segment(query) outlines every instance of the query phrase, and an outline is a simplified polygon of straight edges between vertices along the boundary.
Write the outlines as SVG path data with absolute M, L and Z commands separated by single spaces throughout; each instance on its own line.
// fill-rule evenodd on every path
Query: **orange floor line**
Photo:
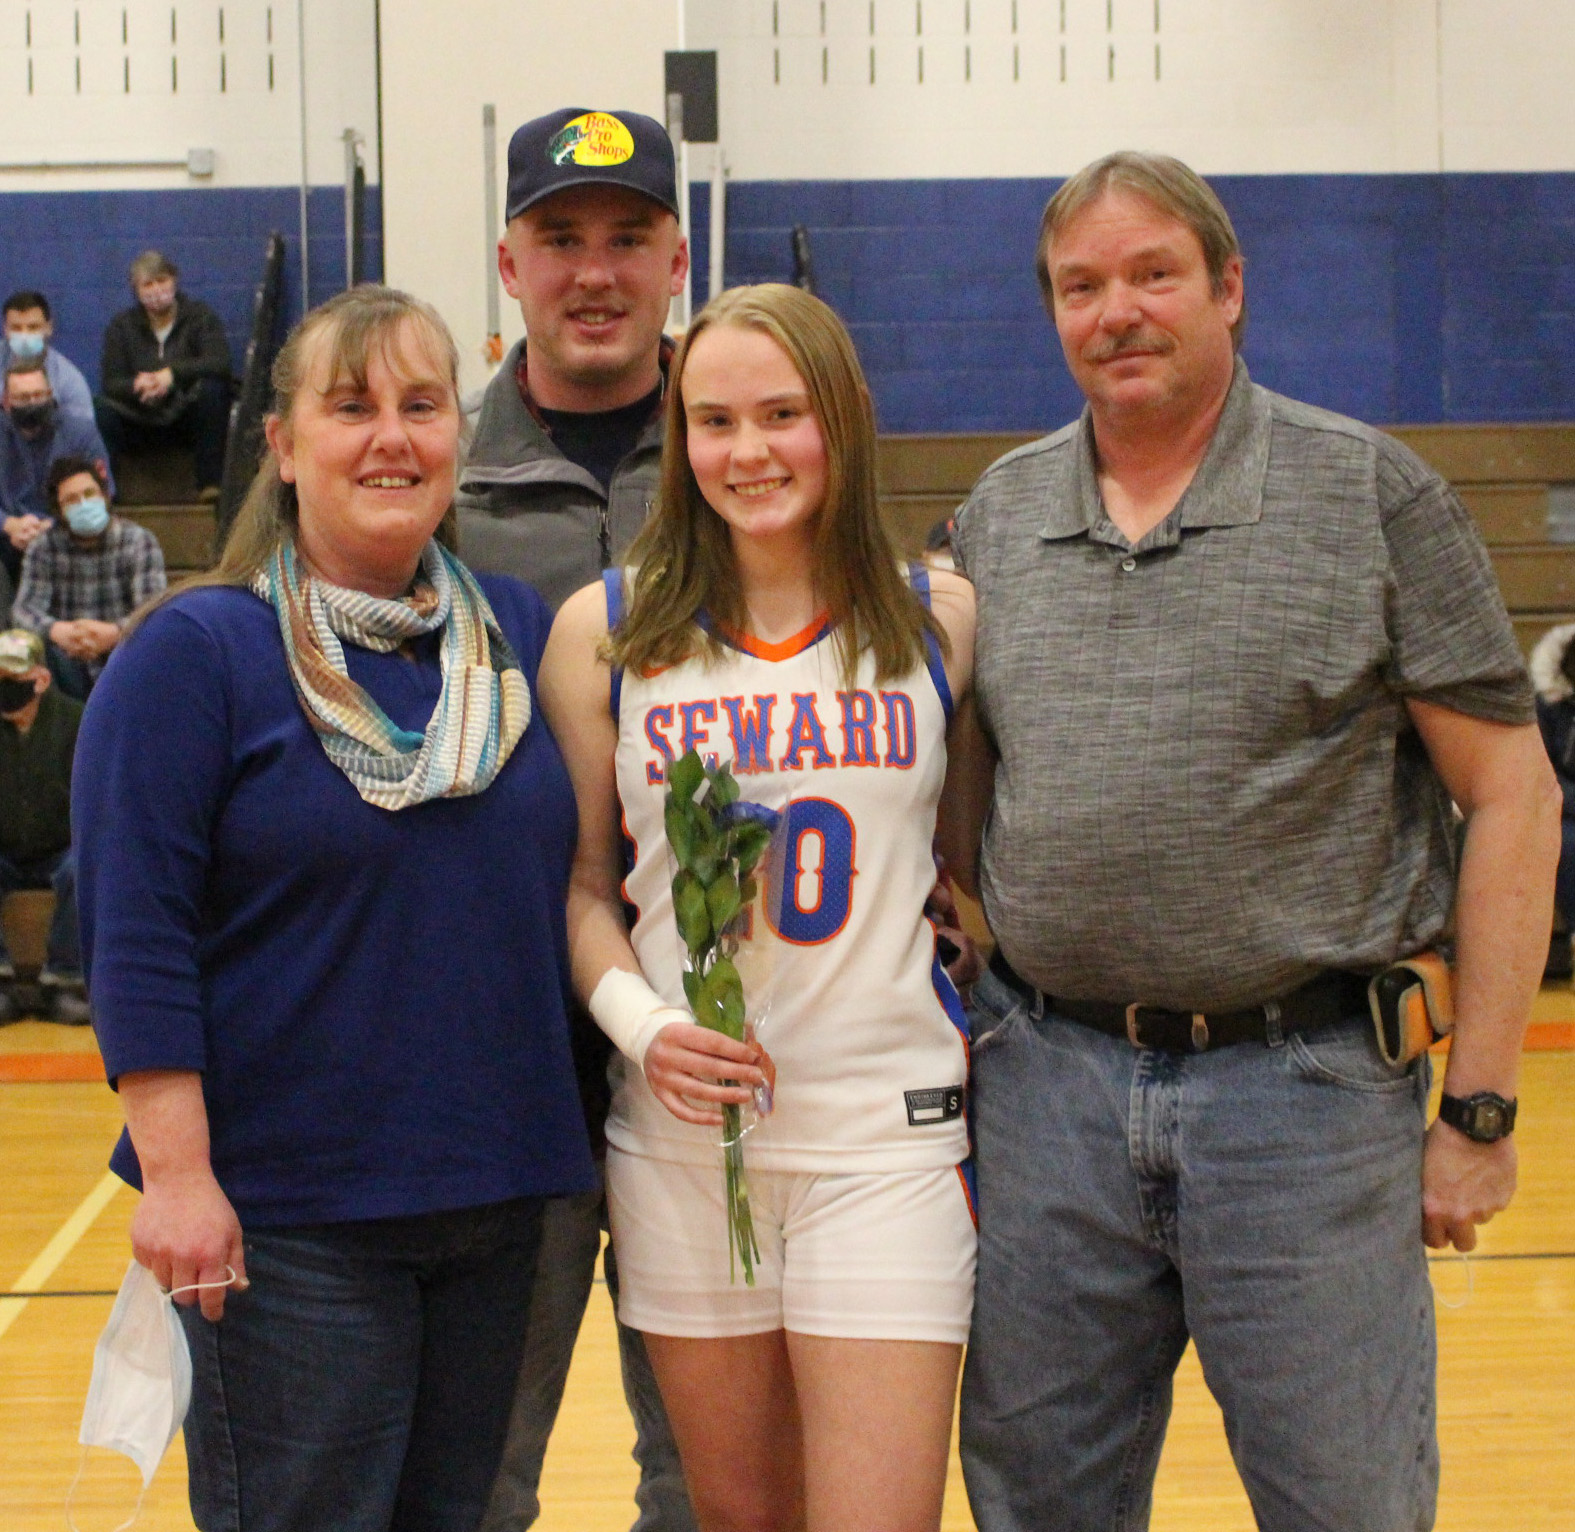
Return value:
M 1523 1045 L 1523 1051 L 1554 1051 L 1575 1050 L 1575 1022 L 1533 1022 L 1528 1026 Z M 1434 1045 L 1430 1051 L 1435 1058 L 1441 1061 L 1447 1056 L 1451 1040 L 1446 1037 Z
M 71 1052 L 67 1053 L 32 1053 L 0 1054 L 0 1084 L 80 1082 L 102 1082 L 107 1078 L 102 1060 L 96 1053 Z
M 95 1052 L 0 1054 L 0 1084 L 103 1082 L 106 1077 L 102 1059 Z M 1575 1022 L 1541 1022 L 1531 1024 L 1527 1032 L 1524 1046 L 1526 1051 L 1575 1051 Z M 1447 1052 L 1448 1044 L 1446 1039 L 1432 1050 L 1440 1057 Z
M 1575 1050 L 1575 1022 L 1542 1022 L 1530 1024 L 1523 1047 L 1529 1051 Z

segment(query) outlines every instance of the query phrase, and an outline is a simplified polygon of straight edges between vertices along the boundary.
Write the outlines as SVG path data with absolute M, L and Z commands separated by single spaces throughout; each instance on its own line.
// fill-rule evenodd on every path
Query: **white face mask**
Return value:
M 98 1341 L 79 1437 L 83 1446 L 102 1446 L 125 1454 L 138 1465 L 146 1488 L 184 1419 L 190 1401 L 191 1363 L 185 1335 L 172 1303 L 150 1271 L 133 1260 L 122 1283 L 112 1313 Z
M 191 1394 L 191 1361 L 184 1330 L 171 1302 L 175 1293 L 231 1285 L 236 1277 L 231 1267 L 226 1282 L 195 1284 L 165 1293 L 149 1270 L 133 1260 L 122 1283 L 112 1312 L 98 1342 L 79 1437 L 85 1451 L 67 1498 L 67 1521 L 75 1529 L 70 1506 L 92 1445 L 124 1453 L 137 1464 L 144 1484 L 132 1517 L 116 1531 L 122 1532 L 134 1522 L 157 1467 L 186 1416 Z

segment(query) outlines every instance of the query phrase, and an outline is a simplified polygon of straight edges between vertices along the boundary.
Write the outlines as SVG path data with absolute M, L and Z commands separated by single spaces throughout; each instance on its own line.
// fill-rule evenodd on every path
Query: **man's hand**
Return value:
M 167 367 L 154 371 L 144 372 L 136 374 L 133 380 L 133 390 L 139 400 L 145 404 L 151 404 L 163 398 L 173 386 L 173 370 Z
M 955 987 L 960 991 L 975 981 L 984 971 L 984 960 L 972 938 L 963 930 L 954 891 L 946 874 L 939 871 L 936 883 L 927 898 L 923 913 L 936 924 L 938 938 L 950 942 L 957 952 L 944 966 Z
M 80 661 L 89 662 L 108 652 L 119 640 L 121 630 L 118 625 L 85 618 L 70 621 L 62 620 L 54 622 L 48 630 L 49 640 L 69 656 Z
M 238 1289 L 246 1287 L 241 1225 L 229 1201 L 210 1172 L 205 1169 L 192 1174 L 149 1180 L 131 1223 L 132 1250 L 137 1261 L 149 1269 L 166 1292 L 198 1284 L 225 1283 L 232 1268 Z M 174 1300 L 184 1305 L 199 1304 L 205 1319 L 217 1322 L 222 1316 L 228 1288 L 221 1286 L 204 1286 L 201 1291 L 180 1292 Z
M 1510 1202 L 1517 1183 L 1517 1153 L 1512 1135 L 1491 1144 L 1479 1144 L 1447 1124 L 1436 1120 L 1428 1131 L 1424 1148 L 1422 1209 L 1424 1244 L 1440 1250 L 1452 1244 L 1462 1252 L 1474 1249 L 1477 1242 L 1476 1226 L 1487 1222 Z
M 8 516 L 4 518 L 3 529 L 5 535 L 15 549 L 23 552 L 50 523 L 48 519 L 29 513 L 21 516 Z
M 72 658 L 85 660 L 93 657 L 85 649 L 85 638 L 79 621 L 56 620 L 48 629 L 48 638 L 54 645 Z
M 122 631 L 119 624 L 98 619 L 84 618 L 77 621 L 76 626 L 78 630 L 82 647 L 87 651 L 85 658 L 98 658 L 108 654 L 120 640 Z

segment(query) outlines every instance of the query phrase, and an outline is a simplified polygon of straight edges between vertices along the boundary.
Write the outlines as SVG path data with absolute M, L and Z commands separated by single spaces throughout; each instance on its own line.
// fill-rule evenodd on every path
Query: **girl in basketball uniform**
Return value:
M 541 672 L 542 699 L 574 779 L 581 826 L 568 911 L 575 986 L 616 1044 L 607 1172 L 623 1321 L 645 1333 L 701 1528 L 932 1530 L 940 1521 L 956 1376 L 971 1310 L 975 1241 L 967 1163 L 965 1027 L 923 906 L 935 880 L 932 847 L 951 714 L 969 700 L 974 622 L 972 588 L 957 574 L 903 570 L 877 519 L 873 411 L 849 335 L 828 307 L 795 287 L 768 285 L 727 291 L 698 316 L 672 363 L 660 501 L 622 570 L 573 596 L 558 616 Z M 744 798 L 788 809 L 786 867 L 771 907 L 776 955 L 766 1049 L 697 1026 L 685 1005 L 663 817 L 665 764 L 692 749 L 731 766 Z M 751 1203 L 761 1253 L 754 1286 L 731 1280 L 719 1141 L 722 1103 L 743 1103 L 774 1070 L 776 1107 L 745 1140 Z

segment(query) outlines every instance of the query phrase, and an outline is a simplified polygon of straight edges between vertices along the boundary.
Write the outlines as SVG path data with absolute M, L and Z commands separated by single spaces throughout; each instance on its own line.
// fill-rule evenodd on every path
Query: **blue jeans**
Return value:
M 526 1532 L 540 1515 L 539 1483 L 548 1440 L 560 1407 L 571 1359 L 590 1293 L 603 1224 L 604 1196 L 600 1190 L 580 1196 L 550 1200 L 545 1211 L 542 1242 L 525 1339 L 525 1349 L 507 1441 L 481 1532 Z M 617 1328 L 624 1393 L 637 1430 L 634 1456 L 641 1469 L 635 1496 L 638 1512 L 632 1532 L 694 1532 L 695 1525 L 677 1449 L 641 1334 L 619 1323 Z M 603 1258 L 609 1288 L 616 1306 L 617 1266 L 610 1243 Z
M 530 1198 L 468 1209 L 365 1222 L 253 1230 L 244 1237 L 249 1289 L 227 1294 L 223 1319 L 210 1325 L 195 1307 L 179 1309 L 193 1356 L 193 1400 L 185 1425 L 193 1519 L 202 1532 L 468 1532 L 479 1526 L 501 1453 L 519 1362 L 540 1230 L 542 1199 Z
M 1556 875 L 1555 904 L 1570 930 L 1575 932 L 1575 820 L 1564 819 L 1561 828 L 1561 852 Z
M 991 973 L 974 986 L 972 1068 L 980 1239 L 975 1315 L 962 1386 L 960 1455 L 979 1532 L 1130 1532 L 1147 1527 L 1177 1362 L 1192 1337 L 1259 1526 L 1272 1532 L 1421 1532 L 1433 1524 L 1438 1474 L 1432 1298 L 1420 1234 L 1420 1180 L 1427 1065 L 1396 1075 L 1380 1060 L 1365 1016 L 1294 1034 L 1270 1046 L 1248 1043 L 1194 1055 L 1142 1050 L 1055 1015 L 1039 1017 Z
M 58 978 L 75 980 L 82 976 L 75 888 L 75 861 L 73 851 L 69 848 L 50 857 L 18 864 L 0 856 L 0 896 L 16 891 L 51 888 L 55 896 L 55 905 L 47 938 L 45 971 Z M 10 967 L 12 959 L 0 929 L 0 970 Z

